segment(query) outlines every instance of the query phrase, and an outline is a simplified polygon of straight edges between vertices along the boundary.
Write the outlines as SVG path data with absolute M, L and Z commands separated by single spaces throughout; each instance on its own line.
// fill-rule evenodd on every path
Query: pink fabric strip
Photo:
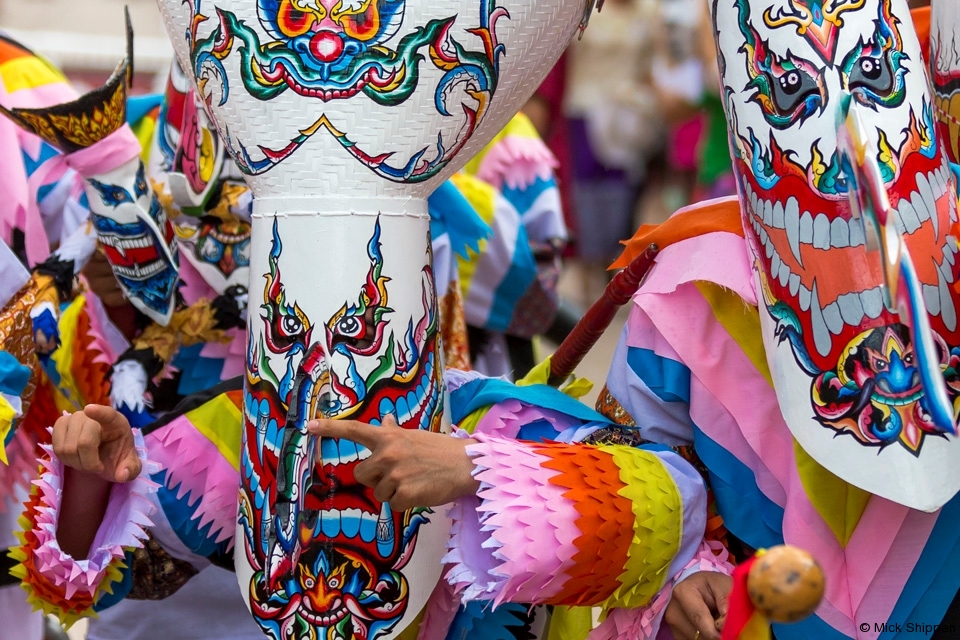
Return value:
M 871 620 L 888 620 L 930 536 L 939 513 L 925 513 L 910 509 L 902 520 L 903 524 L 897 527 L 899 520 L 890 521 L 885 519 L 884 511 L 907 511 L 904 507 L 890 503 L 874 496 L 869 507 L 880 506 L 868 521 L 866 513 L 847 548 L 851 571 L 880 564 L 875 573 L 853 576 L 850 581 L 856 588 L 856 622 Z M 882 549 L 875 549 L 872 544 L 874 533 L 885 526 L 897 532 L 896 537 L 888 547 L 886 552 Z M 876 638 L 879 634 L 873 632 L 872 625 L 870 632 L 857 637 Z
M 218 543 L 228 539 L 232 547 L 236 525 L 237 511 L 237 488 L 239 484 L 239 474 L 230 463 L 224 459 L 218 448 L 193 426 L 187 416 L 183 415 L 147 436 L 150 455 L 167 473 L 165 484 L 171 490 L 177 490 L 177 499 L 183 499 L 185 495 L 189 504 L 196 505 L 194 519 L 198 520 L 198 529 L 212 523 L 209 533 Z
M 547 146 L 538 138 L 530 138 L 518 136 L 506 136 L 494 145 L 484 156 L 476 175 L 480 179 L 493 185 L 498 191 L 502 189 L 504 182 L 510 189 L 525 189 L 535 182 L 538 178 L 547 180 L 558 166 L 557 160 Z
M 658 255 L 655 264 L 637 295 L 673 292 L 679 284 L 697 281 L 712 282 L 735 292 L 747 303 L 756 306 L 757 300 L 753 285 L 753 277 L 744 239 L 736 234 L 725 232 L 715 232 L 688 239 L 666 247 Z M 724 264 L 722 269 L 717 268 L 717 264 Z
M 856 634 L 854 611 L 859 609 L 869 589 L 870 619 L 887 620 L 929 535 L 935 516 L 909 513 L 906 508 L 878 498 L 872 498 L 845 550 L 841 547 L 806 495 L 793 458 L 793 441 L 779 411 L 774 392 L 714 317 L 707 303 L 692 284 L 671 288 L 664 277 L 658 281 L 660 290 L 673 295 L 646 295 L 646 287 L 636 298 L 649 313 L 636 308 L 631 315 L 631 346 L 641 346 L 693 365 L 691 417 L 706 434 L 753 470 L 762 492 L 785 508 L 783 527 L 785 541 L 807 548 L 817 557 L 829 575 L 827 602 L 817 613 L 839 630 Z M 744 287 L 728 280 L 722 284 L 737 291 Z M 910 538 L 901 531 L 901 524 L 913 530 Z M 759 407 L 759 398 L 767 398 L 765 410 Z M 652 323 L 667 335 L 658 337 Z M 920 523 L 904 522 L 915 515 Z M 712 282 L 717 278 L 699 276 Z M 681 266 L 674 273 L 689 269 Z
M 20 151 L 21 147 L 34 150 L 39 143 L 39 138 L 22 130 L 6 118 L 0 116 L 0 171 L 0 215 L 0 239 L 10 244 L 13 227 L 24 230 L 27 259 L 31 266 L 43 261 L 49 256 L 49 244 L 37 204 L 35 191 L 30 191 Z M 75 100 L 78 94 L 64 81 L 9 93 L 0 81 L 0 101 L 6 108 L 44 108 Z
M 455 618 L 459 605 L 459 599 L 453 585 L 443 576 L 438 582 L 427 602 L 424 616 L 419 628 L 417 640 L 434 640 L 445 637 Z
M 3 196 L 0 200 L 0 239 L 8 245 L 12 245 L 13 231 L 18 228 L 24 232 L 25 247 L 28 261 L 31 266 L 43 261 L 49 256 L 49 244 L 34 193 L 31 198 L 28 181 L 19 144 L 22 133 L 18 127 L 4 117 L 0 116 L 0 190 Z M 2 97 L 2 86 L 0 86 L 0 97 Z
M 468 446 L 468 451 L 477 466 L 475 476 L 483 485 L 479 495 L 482 501 L 476 508 L 480 530 L 487 535 L 474 549 L 462 548 L 466 532 L 458 530 L 451 541 L 451 548 L 459 548 L 461 564 L 468 558 L 475 563 L 475 554 L 489 554 L 493 557 L 491 575 L 497 578 L 495 592 L 491 594 L 495 606 L 505 601 L 524 602 L 541 602 L 560 592 L 566 581 L 566 570 L 572 566 L 576 549 L 574 542 L 581 534 L 574 524 L 579 516 L 573 505 L 563 497 L 563 489 L 548 482 L 557 472 L 541 467 L 547 459 L 522 442 L 475 434 L 480 444 Z M 455 565 L 450 575 L 467 576 Z M 463 600 L 473 599 L 469 593 L 464 593 Z
M 8 460 L 8 465 L 0 464 L 0 512 L 5 512 L 7 508 L 7 497 L 13 497 L 18 489 L 29 490 L 30 484 L 37 474 L 38 465 L 36 458 L 35 442 L 23 430 L 17 429 L 6 449 Z
M 90 146 L 65 156 L 67 164 L 85 178 L 92 178 L 106 173 L 139 156 L 141 151 L 141 145 L 129 127 L 125 123 L 122 127 Z

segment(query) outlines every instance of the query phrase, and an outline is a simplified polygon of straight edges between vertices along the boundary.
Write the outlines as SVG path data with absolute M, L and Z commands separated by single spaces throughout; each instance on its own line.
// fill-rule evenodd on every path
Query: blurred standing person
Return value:
M 657 147 L 661 138 L 660 116 L 655 95 L 649 85 L 649 64 L 652 42 L 652 24 L 657 8 L 653 0 L 607 0 L 602 11 L 591 18 L 591 26 L 580 40 L 575 40 L 568 51 L 564 113 L 568 119 L 573 175 L 573 202 L 577 220 L 576 252 L 590 275 L 600 275 L 618 249 L 618 242 L 625 232 L 632 231 L 634 207 L 648 157 Z M 585 299 L 592 299 L 594 295 L 588 291 Z
M 690 171 L 693 184 L 682 205 L 692 202 L 735 194 L 736 190 L 728 148 L 726 123 L 719 91 L 720 86 L 712 28 L 705 2 L 698 0 L 661 0 L 660 24 L 662 28 L 657 29 L 656 52 L 652 66 L 652 77 L 661 110 L 670 128 L 670 163 L 677 169 Z
M 557 165 L 555 172 L 560 194 L 562 213 L 568 232 L 576 237 L 577 225 L 572 190 L 572 155 L 570 147 L 568 124 L 563 112 L 563 104 L 566 91 L 567 65 L 568 54 L 566 52 L 559 60 L 532 96 L 521 110 L 529 119 L 556 159 Z M 568 242 L 564 248 L 564 256 L 572 255 L 573 245 Z

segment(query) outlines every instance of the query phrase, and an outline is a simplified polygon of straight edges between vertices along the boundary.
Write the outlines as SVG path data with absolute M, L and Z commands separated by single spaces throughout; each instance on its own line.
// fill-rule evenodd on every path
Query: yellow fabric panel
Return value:
M 757 308 L 747 304 L 733 291 L 707 281 L 697 281 L 696 286 L 711 308 L 717 320 L 740 347 L 751 362 L 772 387 L 772 379 L 767 362 L 761 335 L 759 312 Z
M 551 615 L 546 640 L 585 640 L 594 626 L 591 607 L 577 607 L 555 606 Z
M 243 421 L 241 411 L 228 396 L 222 394 L 187 413 L 187 417 L 196 429 L 217 447 L 222 456 L 228 461 L 235 470 L 239 471 L 241 432 Z
M 668 470 L 654 453 L 626 446 L 599 446 L 600 450 L 611 455 L 620 472 L 620 479 L 626 486 L 618 493 L 631 501 L 635 520 L 634 533 L 624 570 L 618 578 L 620 585 L 608 599 L 599 606 L 605 608 L 630 608 L 645 605 L 660 591 L 668 578 L 669 566 L 678 551 L 683 532 L 683 502 L 678 488 Z
M 794 452 L 798 473 L 808 498 L 842 545 L 846 545 L 853 533 L 870 499 L 870 494 L 842 480 L 815 461 L 795 440 Z M 772 377 L 769 370 L 762 341 L 758 309 L 745 303 L 736 293 L 710 282 L 697 282 L 696 286 L 710 306 L 716 318 L 772 387 Z
M 145 165 L 149 162 L 149 158 L 153 136 L 156 129 L 156 120 L 150 112 L 148 115 L 130 127 L 132 129 L 141 146 L 141 150 L 140 159 Z
M 808 498 L 834 534 L 843 547 L 848 543 L 856 528 L 871 497 L 870 493 L 848 483 L 832 473 L 818 463 L 794 439 L 794 455 L 799 476 Z
M 0 64 L 0 80 L 8 93 L 13 93 L 20 90 L 37 88 L 45 85 L 59 83 L 66 83 L 65 77 L 51 65 L 41 58 L 33 56 L 24 56 Z
M 60 377 L 55 386 L 55 400 L 58 410 L 72 412 L 82 410 L 84 402 L 73 376 L 74 352 L 78 322 L 81 313 L 85 304 L 85 296 L 79 294 L 61 314 L 57 324 L 60 335 L 60 345 L 52 355 L 56 370 Z
M 4 444 L 13 424 L 14 419 L 18 416 L 14 408 L 1 393 L 0 395 L 0 463 L 7 464 L 8 462 Z
M 487 224 L 492 226 L 495 212 L 495 204 L 496 190 L 490 185 L 472 176 L 462 173 L 458 173 L 451 177 L 451 181 L 454 185 Z M 479 244 L 479 253 L 468 247 L 467 251 L 469 258 L 464 259 L 457 255 L 458 272 L 462 295 L 466 298 L 476 270 L 478 255 L 484 251 L 487 244 L 487 239 L 480 239 Z

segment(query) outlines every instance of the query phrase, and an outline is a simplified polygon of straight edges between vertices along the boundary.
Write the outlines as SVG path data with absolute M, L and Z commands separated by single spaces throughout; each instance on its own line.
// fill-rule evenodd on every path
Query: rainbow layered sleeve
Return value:
M 693 444 L 706 470 L 726 530 L 754 549 L 787 543 L 809 550 L 826 574 L 826 596 L 813 617 L 793 625 L 773 625 L 779 640 L 908 639 L 907 621 L 940 622 L 960 585 L 960 497 L 933 513 L 919 512 L 870 495 L 829 474 L 796 444 L 779 411 L 762 343 L 756 296 L 745 243 L 738 233 L 706 231 L 661 249 L 654 267 L 637 294 L 607 382 L 610 400 L 630 415 L 651 423 L 646 437 L 670 444 Z
M 46 445 L 42 472 L 21 519 L 20 546 L 11 553 L 19 563 L 15 570 L 35 607 L 69 625 L 81 617 L 91 616 L 125 598 L 158 599 L 169 595 L 211 562 L 232 567 L 233 534 L 236 523 L 242 392 L 239 378 L 187 399 L 171 415 L 135 432 L 144 472 L 131 483 L 114 485 L 107 511 L 87 559 L 78 560 L 60 550 L 57 539 L 64 467 Z
M 48 441 L 47 429 L 63 410 L 75 410 L 87 403 L 104 403 L 108 398 L 106 376 L 115 351 L 106 335 L 109 322 L 96 297 L 82 292 L 66 303 L 60 300 L 70 292 L 76 270 L 80 270 L 97 242 L 89 228 L 81 227 L 30 275 L 5 243 L 0 242 L 0 271 L 3 275 L 0 294 L 0 357 L 0 464 L 0 498 L 8 497 L 19 489 L 27 489 L 37 470 L 38 443 Z M 41 353 L 38 340 L 45 344 Z
M 461 385 L 450 394 L 455 422 L 474 426 L 471 435 L 480 442 L 468 447 L 481 488 L 478 495 L 457 501 L 451 512 L 454 524 L 449 550 L 447 579 L 464 603 L 487 602 L 478 608 L 495 611 L 512 603 L 539 603 L 555 605 L 601 607 L 608 614 L 623 611 L 629 624 L 640 624 L 639 610 L 657 597 L 669 580 L 696 559 L 700 551 L 706 516 L 706 498 L 702 480 L 695 470 L 675 453 L 661 446 L 607 444 L 606 432 L 621 433 L 620 429 L 575 399 L 545 385 L 515 386 L 496 379 L 477 378 Z M 447 638 L 453 638 L 470 617 L 470 604 L 458 616 Z M 585 438 L 598 444 L 579 443 Z

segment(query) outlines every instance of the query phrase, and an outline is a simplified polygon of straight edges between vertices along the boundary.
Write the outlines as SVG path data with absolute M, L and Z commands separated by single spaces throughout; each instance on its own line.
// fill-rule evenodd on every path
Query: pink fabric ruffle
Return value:
M 518 441 L 474 433 L 480 443 L 466 448 L 476 464 L 474 475 L 482 484 L 477 497 L 458 501 L 450 512 L 454 525 L 445 562 L 451 565 L 447 578 L 461 594 L 462 600 L 491 599 L 496 606 L 503 602 L 540 602 L 560 592 L 566 581 L 566 571 L 572 564 L 576 549 L 574 542 L 581 534 L 574 524 L 579 516 L 574 506 L 564 498 L 562 488 L 549 482 L 558 472 L 543 467 L 546 458 L 536 453 L 533 448 Z
M 499 192 L 505 183 L 510 189 L 526 189 L 538 179 L 548 179 L 558 165 L 555 157 L 541 139 L 515 136 L 506 136 L 494 145 L 485 155 L 476 174 L 478 178 L 493 185 Z
M 130 347 L 129 342 L 109 318 L 101 300 L 89 289 L 85 294 L 85 307 L 90 323 L 90 334 L 95 338 L 92 346 L 100 350 L 108 363 L 114 363 L 120 355 Z
M 218 543 L 227 540 L 232 548 L 237 518 L 237 488 L 239 484 L 239 474 L 232 464 L 224 458 L 217 446 L 196 429 L 185 415 L 177 418 L 167 425 L 149 434 L 151 456 L 167 474 L 165 484 L 172 491 L 176 490 L 178 500 L 186 496 L 191 507 L 196 506 L 194 518 L 198 520 L 198 529 L 211 524 L 209 535 Z
M 704 571 L 718 572 L 727 575 L 732 575 L 734 567 L 730 562 L 727 550 L 719 542 L 703 540 L 695 556 L 677 575 L 673 577 L 647 606 L 637 609 L 611 609 L 605 620 L 589 634 L 587 640 L 646 640 L 658 637 L 666 608 L 669 603 L 674 586 L 693 573 Z
M 57 586 L 62 587 L 68 600 L 79 592 L 95 597 L 100 584 L 113 564 L 122 560 L 125 555 L 125 548 L 139 548 L 147 536 L 146 529 L 153 525 L 150 517 L 156 509 L 148 497 L 157 490 L 158 485 L 148 478 L 156 471 L 156 465 L 146 459 L 144 442 L 139 430 L 133 430 L 137 451 L 143 465 L 140 475 L 131 482 L 113 485 L 105 515 L 93 542 L 87 559 L 77 560 L 62 551 L 56 537 L 62 493 L 64 465 L 54 457 L 52 445 L 41 445 L 50 457 L 41 462 L 43 470 L 39 479 L 34 481 L 42 496 L 35 528 L 39 544 L 34 562 L 43 576 Z

